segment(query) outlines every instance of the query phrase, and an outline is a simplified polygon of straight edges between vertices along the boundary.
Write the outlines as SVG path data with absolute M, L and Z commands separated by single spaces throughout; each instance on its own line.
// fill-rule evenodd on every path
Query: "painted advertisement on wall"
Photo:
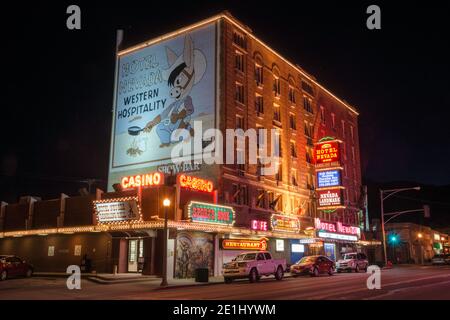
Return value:
M 187 232 L 184 231 L 177 234 L 176 254 L 175 277 L 178 278 L 190 278 L 195 277 L 195 270 L 198 268 L 208 268 L 210 276 L 214 274 L 214 236 L 211 234 L 200 232 Z
M 180 144 L 191 144 L 194 136 L 201 135 L 208 129 L 215 127 L 216 76 L 216 24 L 210 24 L 127 53 L 119 53 L 116 94 L 116 102 L 114 113 L 110 167 L 110 183 L 112 172 L 132 171 L 139 174 L 139 169 L 154 167 L 172 163 L 171 154 L 173 147 Z M 194 121 L 201 121 L 202 129 L 194 128 Z M 196 154 L 192 151 L 186 156 Z M 195 151 L 201 154 L 201 149 Z

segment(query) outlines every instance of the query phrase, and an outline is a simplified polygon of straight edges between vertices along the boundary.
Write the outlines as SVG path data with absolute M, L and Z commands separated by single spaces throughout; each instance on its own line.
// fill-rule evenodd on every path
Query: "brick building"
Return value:
M 361 214 L 361 178 L 357 110 L 334 95 L 309 74 L 284 58 L 257 38 L 250 29 L 228 14 L 224 13 L 117 53 L 118 71 L 113 125 L 108 193 L 97 190 L 96 194 L 42 201 L 28 200 L 18 204 L 2 204 L 0 219 L 0 253 L 22 255 L 36 261 L 39 271 L 61 271 L 66 264 L 72 264 L 85 254 L 92 256 L 99 272 L 136 272 L 161 274 L 163 198 L 170 197 L 172 205 L 169 215 L 168 264 L 169 277 L 189 277 L 197 267 L 208 267 L 211 274 L 219 275 L 223 265 L 241 251 L 223 247 L 221 240 L 225 238 L 256 244 L 266 241 L 273 256 L 285 258 L 289 264 L 308 254 L 326 254 L 334 260 L 347 250 L 362 250 L 371 243 L 365 240 L 360 228 L 364 220 Z M 249 148 L 236 149 L 235 164 L 201 164 L 185 163 L 178 167 L 169 160 L 144 162 L 159 152 L 165 152 L 171 143 L 153 144 L 161 132 L 162 116 L 168 104 L 157 95 L 164 90 L 168 82 L 171 90 L 192 90 L 189 105 L 212 100 L 211 114 L 189 110 L 193 118 L 201 116 L 223 132 L 227 129 L 274 129 L 279 138 L 278 172 L 272 175 L 261 175 L 265 166 L 259 161 L 254 164 L 237 162 L 250 157 Z M 139 207 L 139 214 L 105 219 L 100 213 L 98 204 L 110 202 L 117 206 Z M 128 187 L 138 174 L 140 180 L 149 172 L 159 172 L 165 176 L 165 186 L 158 182 L 148 188 L 118 188 L 126 178 Z M 162 80 L 165 69 L 158 69 L 160 51 L 144 56 L 145 51 L 164 46 L 170 63 L 185 58 L 184 64 L 169 63 L 173 70 L 167 82 Z M 316 159 L 315 148 L 329 144 L 339 159 L 319 168 Z M 190 175 L 215 189 L 200 193 L 185 188 L 187 180 L 182 183 L 179 175 Z M 132 105 L 118 112 L 121 94 L 134 93 L 130 100 L 149 99 L 146 105 Z M 319 170 L 331 171 L 336 176 L 329 188 L 318 188 L 317 174 Z M 144 122 L 145 113 L 124 122 L 123 117 L 144 110 L 155 110 L 160 106 L 164 111 L 156 117 L 149 118 Z M 332 205 L 322 206 L 320 197 L 324 191 L 337 196 Z M 201 63 L 203 54 L 207 63 L 197 73 L 207 74 L 203 78 L 188 68 L 191 63 Z M 206 212 L 232 213 L 227 221 L 202 215 Z M 204 81 L 208 91 L 196 92 L 190 80 L 198 82 Z M 258 137 L 255 141 L 258 150 L 269 144 L 270 137 Z M 148 71 L 142 77 L 123 82 L 128 76 Z M 132 142 L 121 151 L 121 140 Z M 185 52 L 189 49 L 196 53 L 189 57 Z M 172 73 L 183 74 L 181 78 L 171 77 Z M 149 132 L 140 133 L 150 124 Z M 146 92 L 132 91 L 144 87 Z M 133 55 L 138 56 L 135 60 L 127 59 Z M 180 54 L 184 42 L 184 53 Z M 29 241 L 37 237 L 40 241 Z

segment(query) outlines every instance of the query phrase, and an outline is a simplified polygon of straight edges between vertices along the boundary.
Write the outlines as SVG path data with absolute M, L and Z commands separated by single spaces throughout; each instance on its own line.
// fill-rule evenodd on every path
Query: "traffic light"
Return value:
M 390 234 L 389 237 L 389 241 L 393 244 L 394 244 L 398 243 L 399 239 L 399 237 L 396 233 L 394 234 Z

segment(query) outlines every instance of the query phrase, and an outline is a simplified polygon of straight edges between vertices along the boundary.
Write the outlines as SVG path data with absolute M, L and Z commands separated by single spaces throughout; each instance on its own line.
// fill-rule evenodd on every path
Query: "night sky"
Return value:
M 275 1 L 276 8 L 259 1 L 242 1 L 165 1 L 166 8 L 151 1 L 142 2 L 122 1 L 120 5 L 110 2 L 94 4 L 75 1 L 59 4 L 14 5 L 2 13 L 2 77 L 0 165 L 1 200 L 32 192 L 45 197 L 64 192 L 71 193 L 84 186 L 81 180 L 88 178 L 100 179 L 96 185 L 106 189 L 109 154 L 114 67 L 115 31 L 119 28 L 125 29 L 125 46 L 138 43 L 226 10 L 252 29 L 257 36 L 290 60 L 300 65 L 334 93 L 356 107 L 360 113 L 359 124 L 363 179 L 375 181 L 414 181 L 425 184 L 450 185 L 449 162 L 450 157 L 449 130 L 450 102 L 449 77 L 450 71 L 449 26 L 450 4 L 444 1 L 426 2 L 421 6 L 411 1 L 396 1 L 395 5 L 378 1 L 372 2 L 359 1 L 352 4 L 327 4 L 322 1 Z M 82 30 L 72 32 L 66 28 L 66 9 L 69 4 L 79 4 L 82 12 Z M 371 4 L 380 4 L 382 15 L 382 29 L 373 31 L 366 29 L 366 7 Z

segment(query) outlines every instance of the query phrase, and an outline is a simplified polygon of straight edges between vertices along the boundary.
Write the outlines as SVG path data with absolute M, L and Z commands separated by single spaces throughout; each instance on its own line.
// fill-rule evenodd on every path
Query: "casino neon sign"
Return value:
M 182 174 L 178 176 L 178 179 L 180 187 L 196 191 L 208 192 L 209 193 L 213 192 L 213 182 L 208 180 L 196 177 L 183 174 Z
M 121 178 L 121 186 L 123 189 L 127 189 L 143 187 L 156 186 L 163 185 L 164 183 L 164 176 L 162 173 L 158 172 L 153 172 L 155 173 L 151 173 L 131 176 L 126 176 Z

